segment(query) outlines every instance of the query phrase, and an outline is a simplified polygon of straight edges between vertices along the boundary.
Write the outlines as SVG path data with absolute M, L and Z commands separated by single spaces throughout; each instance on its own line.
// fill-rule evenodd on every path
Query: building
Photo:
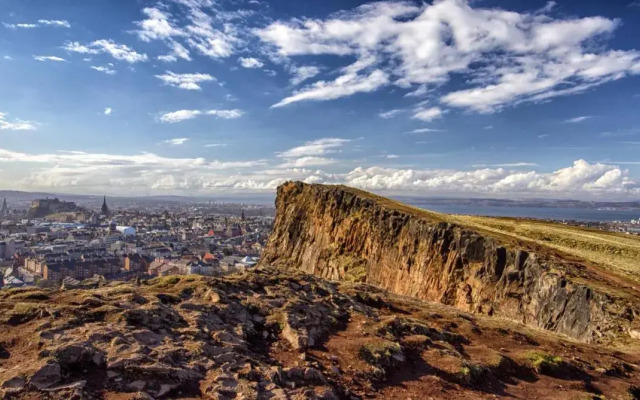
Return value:
M 122 234 L 124 236 L 134 236 L 136 235 L 136 231 L 135 228 L 127 226 L 116 226 L 116 230 Z
M 8 215 L 8 209 L 6 199 L 5 197 L 3 200 L 2 206 L 0 209 L 0 214 L 1 216 Z
M 109 214 L 109 209 L 106 202 L 106 195 L 103 200 L 103 204 L 101 208 L 101 214 L 105 216 L 108 216 Z

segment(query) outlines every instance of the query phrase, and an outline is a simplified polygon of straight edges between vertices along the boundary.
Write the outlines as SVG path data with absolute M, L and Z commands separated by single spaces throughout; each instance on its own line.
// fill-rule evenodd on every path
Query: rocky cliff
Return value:
M 263 263 L 301 270 L 334 280 L 348 280 L 365 282 L 396 293 L 454 306 L 462 310 L 507 318 L 532 326 L 564 334 L 579 340 L 604 342 L 639 338 L 640 294 L 633 289 L 622 287 L 618 278 L 554 251 L 522 241 L 505 239 L 485 232 L 478 232 L 449 222 L 440 214 L 425 212 L 364 192 L 342 186 L 313 185 L 290 182 L 279 187 L 276 203 L 277 213 L 274 229 L 263 258 Z

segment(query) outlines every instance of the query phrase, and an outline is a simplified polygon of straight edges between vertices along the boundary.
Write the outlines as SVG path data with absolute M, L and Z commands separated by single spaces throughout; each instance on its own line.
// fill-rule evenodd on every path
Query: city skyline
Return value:
M 353 1 L 321 2 L 172 0 L 125 2 L 96 1 L 92 3 L 2 0 L 0 15 L 0 74 L 4 83 L 0 103 L 0 189 L 103 195 L 196 195 L 274 193 L 276 187 L 289 179 L 316 183 L 342 183 L 370 190 L 410 195 L 511 198 L 565 198 L 607 200 L 637 200 L 640 196 L 640 112 L 640 50 L 636 38 L 640 32 L 640 5 L 631 1 L 581 2 L 580 6 L 531 0 L 515 5 L 503 1 L 369 2 Z

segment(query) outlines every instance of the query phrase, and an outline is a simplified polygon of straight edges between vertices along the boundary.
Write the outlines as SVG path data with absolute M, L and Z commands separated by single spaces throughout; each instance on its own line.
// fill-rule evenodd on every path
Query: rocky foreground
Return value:
M 366 398 L 411 399 L 541 398 L 556 399 L 640 399 L 640 353 L 617 351 L 583 343 L 504 320 L 464 313 L 454 308 L 390 294 L 368 285 L 330 282 L 314 276 L 262 267 L 241 275 L 218 278 L 179 276 L 158 278 L 138 284 L 100 281 L 88 282 L 81 288 L 63 290 L 20 289 L 4 290 L 0 295 L 0 376 L 2 398 L 13 399 L 275 399 L 362 399 Z

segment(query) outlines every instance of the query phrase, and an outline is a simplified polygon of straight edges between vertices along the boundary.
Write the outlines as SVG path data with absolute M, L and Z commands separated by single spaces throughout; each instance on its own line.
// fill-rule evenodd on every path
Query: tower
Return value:
M 106 202 L 106 197 L 105 195 L 103 202 L 103 204 L 101 210 L 101 214 L 103 215 L 107 215 L 109 214 L 109 210 L 107 205 Z
M 6 215 L 8 213 L 8 209 L 7 205 L 6 198 L 3 199 L 2 207 L 0 209 L 0 215 Z
M 245 221 L 245 213 L 243 208 L 241 211 L 241 220 L 244 221 Z

